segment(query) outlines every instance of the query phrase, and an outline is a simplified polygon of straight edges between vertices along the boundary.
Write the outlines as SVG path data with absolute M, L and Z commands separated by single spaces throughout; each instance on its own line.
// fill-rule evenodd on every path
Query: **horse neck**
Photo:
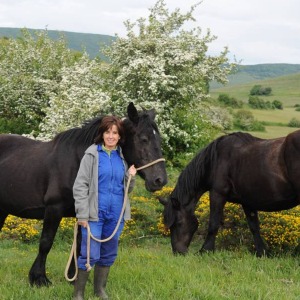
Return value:
M 134 138 L 135 131 L 132 124 L 127 118 L 123 119 L 123 123 L 125 136 L 125 141 L 121 146 L 124 157 L 128 164 L 133 164 L 134 160 L 133 153 L 132 149 L 134 149 L 134 142 L 133 138 Z
M 197 202 L 201 195 L 208 190 L 207 180 L 209 177 L 209 173 L 203 167 L 199 165 L 200 161 L 195 157 L 185 168 L 179 176 L 177 185 L 176 185 L 175 189 L 177 189 L 177 193 L 180 193 L 182 199 L 187 198 L 191 201 Z

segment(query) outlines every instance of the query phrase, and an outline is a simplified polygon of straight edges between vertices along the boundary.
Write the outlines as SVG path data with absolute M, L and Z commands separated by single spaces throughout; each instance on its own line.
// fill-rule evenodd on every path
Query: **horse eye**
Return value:
M 141 137 L 141 142 L 144 143 L 148 143 L 148 141 L 147 137 Z

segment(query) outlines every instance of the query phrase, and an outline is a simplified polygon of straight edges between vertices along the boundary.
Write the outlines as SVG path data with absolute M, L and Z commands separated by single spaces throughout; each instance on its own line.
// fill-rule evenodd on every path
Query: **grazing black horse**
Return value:
M 98 132 L 98 128 L 101 121 L 101 117 L 85 124 L 80 128 L 74 128 L 58 134 L 52 141 L 46 142 L 36 141 L 17 135 L 0 135 L 0 229 L 2 228 L 6 218 L 9 214 L 24 218 L 44 219 L 38 254 L 29 273 L 29 278 L 31 285 L 41 286 L 50 284 L 45 271 L 46 258 L 51 248 L 60 222 L 63 217 L 75 217 L 74 203 L 72 188 L 84 152 L 93 142 Z M 155 114 L 154 110 L 138 112 L 131 102 L 127 109 L 128 117 L 123 121 L 126 142 L 122 145 L 124 156 L 129 165 L 134 164 L 138 167 L 162 157 L 160 137 L 158 129 L 154 120 Z M 139 171 L 139 175 L 144 179 L 147 190 L 152 191 L 161 189 L 167 183 L 167 176 L 164 162 L 160 162 L 150 167 Z
M 260 229 L 258 215 L 258 211 L 278 211 L 292 208 L 300 204 L 300 131 L 296 131 L 285 137 L 267 140 L 254 137 L 246 133 L 233 133 L 216 139 L 196 155 L 180 174 L 176 185 L 168 200 L 160 199 L 165 206 L 164 211 L 164 219 L 166 226 L 170 228 L 172 249 L 174 253 L 186 253 L 193 236 L 198 226 L 198 222 L 194 213 L 197 202 L 204 192 L 209 191 L 210 195 L 210 213 L 208 231 L 205 241 L 200 251 L 213 251 L 215 247 L 215 240 L 219 227 L 223 220 L 223 212 L 226 202 L 241 204 L 245 213 L 249 227 L 252 232 L 257 256 L 262 256 L 266 251 L 266 247 L 260 235 Z

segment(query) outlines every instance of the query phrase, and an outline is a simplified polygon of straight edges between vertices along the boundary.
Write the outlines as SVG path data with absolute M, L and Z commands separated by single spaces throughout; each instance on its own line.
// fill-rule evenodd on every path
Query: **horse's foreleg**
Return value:
M 1 211 L 0 212 L 0 232 L 5 222 L 6 218 L 8 215 L 8 214 Z
M 62 212 L 60 209 L 53 207 L 47 207 L 45 213 L 43 228 L 40 240 L 39 249 L 38 254 L 33 264 L 29 273 L 29 280 L 31 285 L 42 286 L 47 286 L 51 284 L 46 275 L 46 271 L 45 269 L 47 256 L 53 244 L 54 239 L 60 222 L 62 218 Z
M 215 247 L 215 241 L 217 233 L 223 219 L 223 213 L 224 207 L 226 202 L 223 196 L 215 192 L 211 191 L 210 194 L 210 214 L 208 228 L 208 232 L 205 240 L 200 252 L 210 251 L 214 251 Z
M 248 223 L 248 225 L 252 234 L 254 239 L 254 243 L 256 251 L 256 256 L 260 257 L 266 254 L 266 249 L 267 251 L 265 244 L 262 239 L 260 233 L 260 228 L 258 216 L 258 212 L 254 210 L 251 210 L 244 206 L 243 205 L 243 209 L 245 213 Z

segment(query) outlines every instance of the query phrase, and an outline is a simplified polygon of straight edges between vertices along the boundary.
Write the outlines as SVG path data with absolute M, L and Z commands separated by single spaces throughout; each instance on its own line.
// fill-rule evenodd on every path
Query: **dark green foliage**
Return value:
M 254 119 L 252 112 L 245 110 L 238 110 L 234 115 L 234 126 L 238 129 L 246 131 L 265 131 L 265 128 L 262 123 Z
M 262 95 L 266 96 L 271 94 L 272 90 L 272 88 L 268 87 L 264 87 L 261 85 L 254 85 L 250 91 L 250 95 Z
M 8 119 L 0 118 L 0 133 L 6 133 L 23 134 L 27 134 L 31 133 L 32 130 L 37 130 L 38 128 L 38 123 L 35 124 L 35 126 L 32 126 L 32 124 L 27 124 L 25 120 L 21 118 Z
M 249 98 L 248 103 L 251 108 L 256 109 L 283 109 L 283 105 L 281 101 L 277 100 L 272 101 L 274 102 L 266 101 L 265 101 L 257 96 L 249 96 Z
M 291 127 L 300 128 L 300 120 L 295 118 L 292 118 L 289 123 L 288 126 Z
M 243 106 L 243 102 L 236 99 L 237 98 L 231 97 L 227 94 L 220 94 L 218 98 L 218 101 L 227 106 L 234 108 L 242 108 Z
M 277 100 L 275 100 L 272 102 L 272 106 L 273 105 L 275 109 L 279 109 L 282 110 L 283 109 L 283 105 L 281 101 Z

